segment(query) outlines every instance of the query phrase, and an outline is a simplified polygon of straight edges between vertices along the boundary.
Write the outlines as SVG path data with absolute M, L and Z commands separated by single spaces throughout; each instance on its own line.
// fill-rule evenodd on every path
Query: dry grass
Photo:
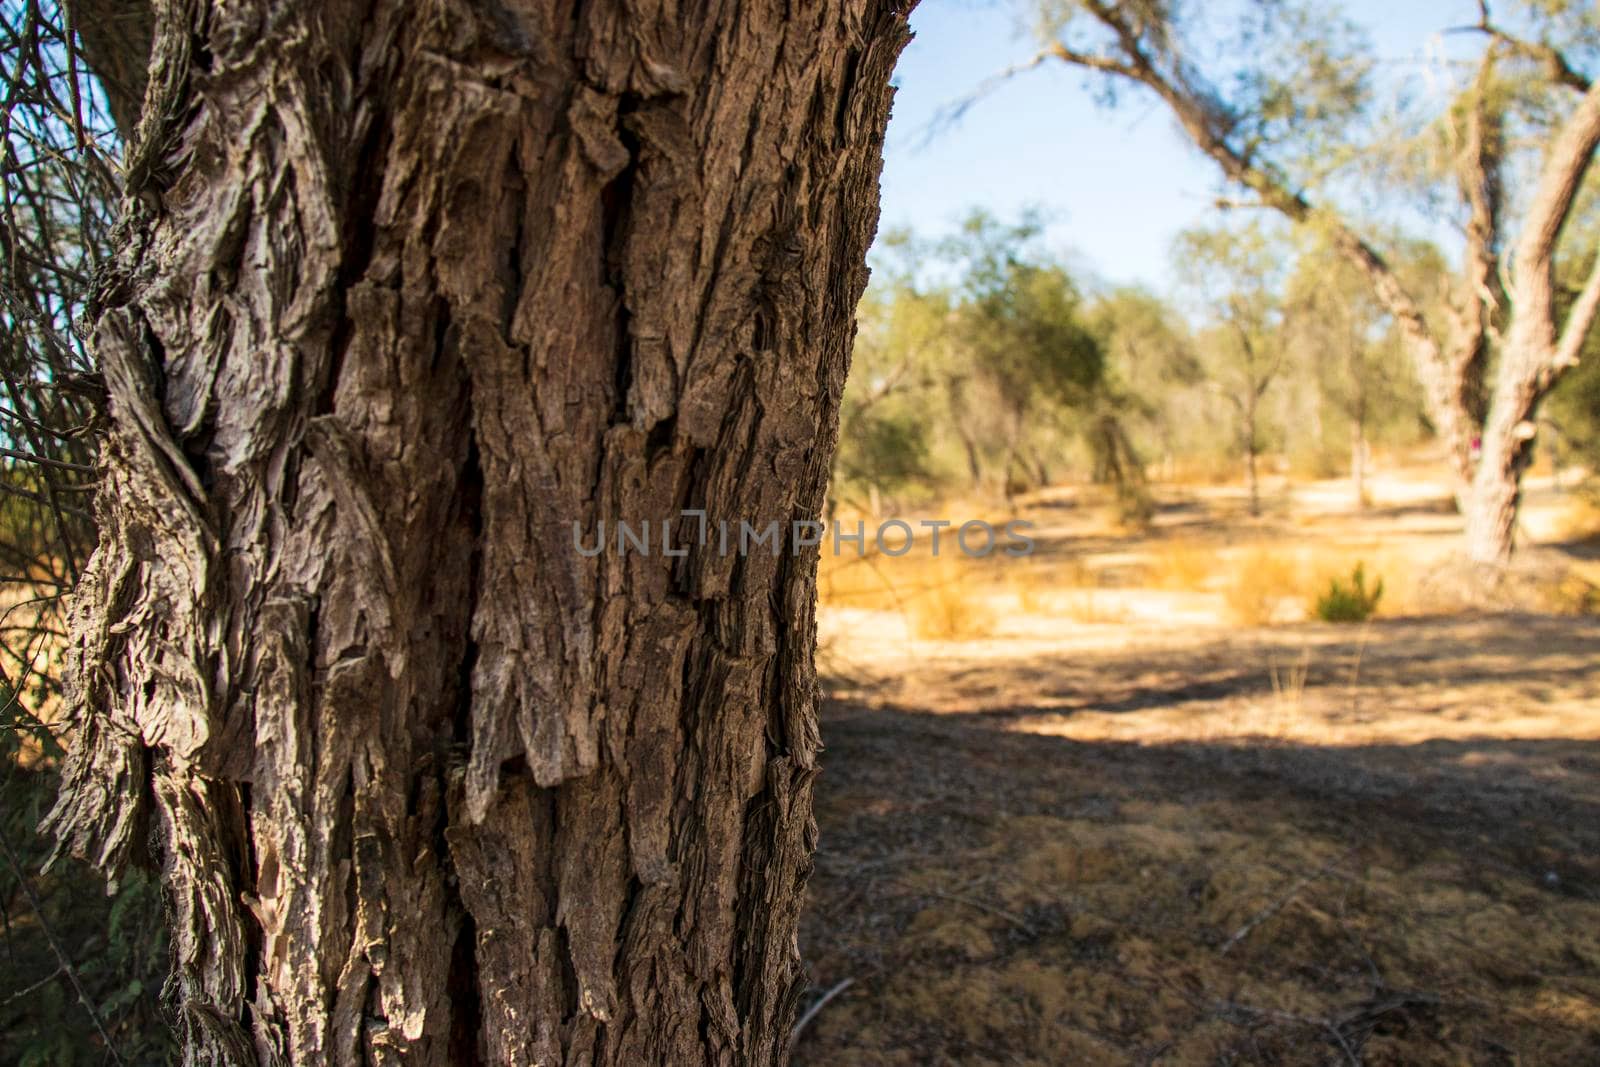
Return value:
M 998 617 L 991 603 L 1001 591 L 995 584 L 992 567 L 942 547 L 938 557 L 923 549 L 897 558 L 880 555 L 834 557 L 824 552 L 819 569 L 819 597 L 824 607 L 888 613 L 900 616 L 912 637 L 933 640 L 970 640 L 991 635 Z
M 1356 544 L 1318 543 L 1313 537 L 1258 542 L 1241 550 L 1228 550 L 1211 543 L 1171 536 L 1152 543 L 1143 560 L 1142 579 L 1147 588 L 1218 595 L 1224 618 L 1234 625 L 1251 627 L 1309 618 L 1316 601 L 1335 578 L 1347 578 L 1357 564 L 1363 565 L 1370 580 L 1382 578 L 1386 589 L 1378 613 L 1393 617 L 1417 612 L 1421 606 L 1411 575 L 1417 568 L 1405 549 Z
M 1202 591 L 1209 588 L 1218 571 L 1218 558 L 1215 546 L 1205 546 L 1179 538 L 1168 538 L 1157 544 L 1148 555 L 1144 570 L 1146 583 L 1153 588 L 1182 591 Z
M 1232 573 L 1224 588 L 1223 596 L 1229 617 L 1240 626 L 1265 626 L 1284 616 L 1304 595 L 1302 572 L 1297 569 L 1293 559 L 1279 551 L 1258 547 L 1249 550 L 1233 562 Z
M 1593 498 L 1585 496 L 1574 496 L 1567 504 L 1556 523 L 1555 531 L 1559 539 L 1575 543 L 1582 543 L 1600 540 L 1600 504 Z
M 1383 583 L 1377 618 L 1449 615 L 1484 607 L 1462 596 L 1446 572 L 1458 542 L 1454 518 L 1424 469 L 1375 480 L 1386 503 L 1372 511 L 1358 511 L 1344 484 L 1291 485 L 1278 494 L 1287 511 L 1279 518 L 1249 519 L 1236 488 L 1160 488 L 1163 510 L 1151 530 L 1129 535 L 1108 518 L 1105 492 L 1092 487 L 1051 489 L 1030 497 L 1025 514 L 1034 521 L 1039 554 L 1030 559 L 968 559 L 948 545 L 938 561 L 930 558 L 926 539 L 904 558 L 823 558 L 822 605 L 855 612 L 849 625 L 870 644 L 883 642 L 867 629 L 901 643 L 920 640 L 981 643 L 1001 649 L 1014 643 L 1037 644 L 1055 635 L 1074 641 L 1074 628 L 1131 626 L 1258 628 L 1307 620 L 1335 579 L 1347 579 L 1359 563 L 1371 584 Z M 1600 564 L 1547 552 L 1537 567 L 1526 567 L 1511 598 L 1492 606 L 1579 616 L 1600 610 Z M 1562 529 L 1577 537 L 1600 515 L 1577 499 L 1536 488 L 1537 503 L 1527 508 L 1529 545 Z M 982 500 L 942 504 L 937 512 L 953 518 L 981 515 L 999 527 L 1008 517 Z M 895 616 L 872 620 L 861 612 Z
M 1567 570 L 1554 582 L 1549 595 L 1548 610 L 1555 614 L 1578 616 L 1591 616 L 1600 614 L 1600 584 L 1596 580 L 1595 573 L 1598 568 L 1575 565 Z
M 997 618 L 989 603 L 989 592 L 975 576 L 975 568 L 959 557 L 942 555 L 920 569 L 917 588 L 907 601 L 907 614 L 912 633 L 921 639 L 959 640 L 986 636 L 992 632 Z
M 1409 619 L 1348 628 L 1281 626 L 1186 649 L 1085 652 L 1049 659 L 934 664 L 830 708 L 828 765 L 817 804 L 823 835 L 802 944 L 819 990 L 855 980 L 817 1019 L 798 1049 L 799 1065 L 1132 1064 L 1438 1065 L 1497 1064 L 1585 1067 L 1600 1061 L 1600 823 L 1600 734 L 1594 727 L 1596 623 L 1511 615 L 1481 619 Z
M 848 573 L 836 576 L 884 611 L 927 612 L 918 629 L 948 642 L 931 654 L 859 635 L 864 684 L 829 707 L 829 749 L 816 812 L 823 833 L 802 945 L 819 991 L 854 982 L 819 1013 L 796 1051 L 800 1067 L 1058 1064 L 1513 1065 L 1587 1067 L 1600 1062 L 1600 809 L 1600 621 L 1570 617 L 1594 609 L 1600 564 L 1556 548 L 1524 553 L 1518 614 L 1455 610 L 1423 580 L 1458 544 L 1440 490 L 1394 477 L 1382 482 L 1379 506 L 1357 515 L 1342 486 L 1321 486 L 1284 517 L 1243 518 L 1237 490 L 1192 489 L 1143 537 L 1118 536 L 1084 500 L 1040 501 L 1041 554 L 1033 560 L 961 565 L 944 577 L 924 560 L 886 566 L 905 607 Z M 1386 588 L 1377 619 L 1354 627 L 1304 621 L 1333 576 L 1347 577 L 1358 562 Z M 924 586 L 943 592 L 918 610 Z
M 1007 573 L 1006 586 L 1015 599 L 1018 611 L 1024 615 L 1038 615 L 1048 610 L 1050 589 L 1052 585 L 1043 567 L 1023 565 L 1014 568 Z
M 1063 600 L 1064 615 L 1077 623 L 1099 626 L 1123 624 L 1129 620 L 1129 614 L 1122 599 L 1115 591 L 1085 588 L 1068 591 Z

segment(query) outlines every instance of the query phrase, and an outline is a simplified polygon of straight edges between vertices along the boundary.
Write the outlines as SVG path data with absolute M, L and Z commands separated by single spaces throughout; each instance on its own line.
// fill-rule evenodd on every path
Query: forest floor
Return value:
M 1449 553 L 1455 521 L 1416 473 L 1395 479 L 1366 512 L 1343 511 L 1335 484 L 1297 487 L 1266 520 L 1244 519 L 1230 490 L 1190 490 L 1163 505 L 1153 532 L 1121 537 L 1067 503 L 1040 501 L 1040 552 L 956 577 L 962 596 L 936 611 L 914 605 L 943 595 L 880 560 L 878 577 L 902 589 L 878 599 L 834 581 L 821 617 L 833 677 L 817 806 L 821 840 L 802 937 L 813 986 L 801 1010 L 837 989 L 802 1029 L 795 1056 L 799 1065 L 1146 1064 L 1592 1065 L 1600 1062 L 1600 620 L 1587 614 L 1594 541 L 1564 538 L 1566 499 L 1546 485 L 1529 494 L 1528 535 L 1558 561 L 1538 610 L 1465 612 L 1443 608 L 1425 591 L 1429 566 Z M 1310 591 L 1355 557 L 1396 591 L 1384 616 L 1356 626 L 1304 621 Z

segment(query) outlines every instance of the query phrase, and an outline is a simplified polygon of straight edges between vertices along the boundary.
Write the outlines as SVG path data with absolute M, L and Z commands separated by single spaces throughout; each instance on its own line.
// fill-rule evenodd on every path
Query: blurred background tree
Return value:
M 1199 340 L 1207 380 L 1232 410 L 1234 435 L 1243 463 L 1251 515 L 1261 514 L 1259 465 L 1264 451 L 1283 447 L 1282 425 L 1270 418 L 1266 396 L 1282 376 L 1287 362 L 1289 310 L 1285 295 L 1287 261 L 1283 254 L 1284 237 L 1253 221 L 1233 229 L 1192 230 L 1180 235 L 1173 249 L 1184 281 L 1201 297 L 1204 327 Z
M 877 276 L 861 306 L 855 361 L 844 403 L 834 482 L 834 500 L 877 512 L 886 504 L 928 499 L 957 489 L 990 494 L 1011 503 L 1018 494 L 1076 474 L 1113 487 L 1129 519 L 1147 513 L 1144 460 L 1126 425 L 1129 420 L 1154 421 L 1155 409 L 1138 398 L 1137 383 L 1122 378 L 1108 360 L 1108 346 L 1119 342 L 1118 314 L 1128 315 L 1128 340 L 1119 343 L 1137 376 L 1162 373 L 1145 358 L 1173 360 L 1178 328 L 1154 298 L 1121 298 L 1126 312 L 1099 310 L 1068 267 L 1042 247 L 1037 214 L 1009 224 L 975 210 L 953 236 L 931 243 L 902 232 L 880 241 Z
M 833 502 L 872 513 L 972 492 L 1013 506 L 1019 493 L 1072 482 L 1108 487 L 1122 519 L 1134 527 L 1151 517 L 1149 481 L 1241 476 L 1259 512 L 1263 466 L 1271 461 L 1318 478 L 1349 474 L 1359 498 L 1376 448 L 1403 449 L 1425 441 L 1432 427 L 1396 321 L 1324 230 L 1277 225 L 1270 217 L 1232 218 L 1180 235 L 1171 256 L 1183 289 L 1166 298 L 1144 289 L 1100 285 L 1043 247 L 1037 211 L 1011 224 L 975 210 L 952 236 L 932 242 L 902 230 L 880 240 L 873 282 L 861 306 L 855 364 L 845 393 Z M 1429 244 L 1413 243 L 1401 247 L 1395 267 L 1423 292 L 1441 257 Z
M 1524 473 L 1532 462 L 1540 405 L 1577 359 L 1600 305 L 1600 252 L 1569 222 L 1581 214 L 1590 165 L 1600 138 L 1600 91 L 1587 72 L 1600 63 L 1600 11 L 1585 0 L 1543 0 L 1477 5 L 1477 22 L 1440 27 L 1440 33 L 1482 41 L 1448 104 L 1437 113 L 1415 116 L 1405 100 L 1381 100 L 1375 89 L 1376 56 L 1370 40 L 1341 12 L 1313 3 L 1219 5 L 1170 0 L 1038 0 L 1031 23 L 1041 51 L 1014 73 L 1054 60 L 1084 70 L 1092 90 L 1109 104 L 1129 89 L 1158 99 L 1193 145 L 1215 163 L 1237 202 L 1324 232 L 1398 325 L 1434 429 L 1451 460 L 1459 509 L 1465 516 L 1464 556 L 1492 579 L 1511 558 Z M 1397 265 L 1397 248 L 1377 237 L 1349 190 L 1362 160 L 1369 194 L 1388 210 L 1404 203 L 1460 227 L 1461 245 L 1442 307 Z M 1414 120 L 1421 169 L 1371 167 L 1393 146 L 1394 114 Z M 1572 268 L 1584 277 L 1574 298 L 1564 301 L 1553 279 Z

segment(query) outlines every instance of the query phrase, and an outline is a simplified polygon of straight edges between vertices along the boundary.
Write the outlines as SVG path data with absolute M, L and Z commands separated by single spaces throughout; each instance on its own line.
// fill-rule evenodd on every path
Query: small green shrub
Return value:
M 1348 581 L 1338 577 L 1332 578 L 1327 589 L 1318 597 L 1314 609 L 1315 616 L 1324 622 L 1343 623 L 1363 622 L 1373 616 L 1382 597 L 1384 586 L 1380 577 L 1369 590 L 1363 563 L 1357 563 Z

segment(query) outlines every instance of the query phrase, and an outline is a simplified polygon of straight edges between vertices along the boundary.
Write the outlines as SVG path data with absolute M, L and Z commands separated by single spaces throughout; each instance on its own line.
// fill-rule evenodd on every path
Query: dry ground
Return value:
M 1225 619 L 1226 559 L 1246 540 L 1287 552 L 1377 539 L 1394 582 L 1448 544 L 1451 519 L 1424 501 L 1356 517 L 1332 509 L 1242 525 L 1223 500 L 1185 503 L 1183 544 L 1208 546 L 1217 574 L 1194 575 L 1191 589 L 1146 588 L 1174 534 L 1121 539 L 1061 522 L 1021 591 L 989 579 L 967 592 L 988 601 L 973 632 L 923 638 L 883 607 L 841 597 L 823 614 L 838 679 L 824 722 L 828 751 L 817 803 L 822 836 L 803 935 L 816 995 L 851 981 L 809 1021 L 796 1046 L 799 1065 L 1142 1064 L 1600 1065 L 1600 619 L 1546 614 L 1414 615 L 1346 627 L 1303 621 L 1239 628 Z M 1087 587 L 1111 607 L 1080 611 L 1082 589 L 1053 585 L 1045 576 Z

